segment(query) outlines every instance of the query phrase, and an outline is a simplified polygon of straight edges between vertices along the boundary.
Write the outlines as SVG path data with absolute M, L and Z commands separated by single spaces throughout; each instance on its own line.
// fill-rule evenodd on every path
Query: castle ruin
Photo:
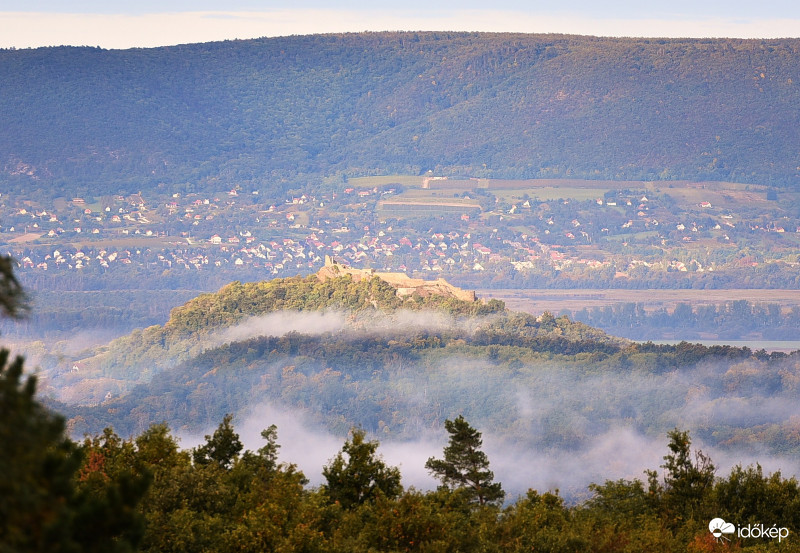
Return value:
M 317 272 L 317 278 L 321 281 L 346 275 L 350 275 L 352 279 L 356 281 L 367 280 L 376 277 L 396 288 L 398 297 L 410 296 L 415 294 L 424 297 L 435 295 L 450 297 L 464 301 L 476 302 L 476 295 L 474 291 L 465 290 L 452 285 L 442 278 L 432 281 L 412 278 L 403 273 L 389 272 L 380 272 L 373 269 L 354 269 L 338 263 L 331 256 L 325 255 L 325 265 Z

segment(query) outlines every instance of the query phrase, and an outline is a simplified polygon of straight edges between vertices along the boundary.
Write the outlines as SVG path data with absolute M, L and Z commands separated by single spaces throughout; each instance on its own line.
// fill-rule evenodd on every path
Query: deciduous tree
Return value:
M 215 463 L 224 469 L 229 469 L 243 448 L 242 444 L 232 425 L 232 416 L 228 413 L 212 435 L 205 435 L 206 443 L 196 448 L 193 453 L 193 459 L 196 464 L 205 465 L 211 463 Z
M 332 501 L 338 502 L 346 509 L 373 500 L 379 495 L 391 498 L 397 497 L 402 491 L 400 471 L 395 467 L 388 467 L 376 453 L 378 442 L 365 440 L 365 431 L 361 429 L 352 429 L 351 438 L 347 440 L 341 450 L 328 465 L 322 469 L 326 482 L 323 487 Z

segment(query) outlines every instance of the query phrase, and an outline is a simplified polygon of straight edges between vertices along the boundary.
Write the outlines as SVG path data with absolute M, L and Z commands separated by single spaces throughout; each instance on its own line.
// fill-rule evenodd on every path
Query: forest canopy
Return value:
M 60 187 L 69 194 L 107 194 L 166 189 L 177 193 L 236 186 L 275 192 L 299 183 L 368 174 L 435 174 L 501 178 L 576 178 L 626 180 L 713 180 L 791 186 L 799 182 L 800 153 L 793 147 L 798 141 L 800 90 L 797 80 L 800 40 L 606 38 L 554 35 L 451 33 L 363 33 L 359 34 L 299 36 L 127 50 L 66 47 L 0 51 L 0 73 L 12 76 L 0 82 L 0 183 L 7 187 Z

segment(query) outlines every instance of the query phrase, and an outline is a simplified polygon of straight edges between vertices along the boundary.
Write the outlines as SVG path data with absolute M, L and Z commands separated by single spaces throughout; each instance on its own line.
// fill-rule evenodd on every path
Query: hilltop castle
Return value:
M 355 281 L 366 280 L 376 277 L 388 283 L 397 289 L 397 295 L 401 297 L 415 294 L 425 297 L 432 295 L 451 297 L 464 301 L 476 302 L 476 295 L 474 291 L 465 290 L 452 285 L 442 278 L 433 281 L 411 278 L 404 273 L 386 272 L 378 272 L 373 269 L 354 269 L 338 263 L 330 256 L 326 255 L 324 267 L 317 272 L 317 278 L 323 281 L 349 274 Z

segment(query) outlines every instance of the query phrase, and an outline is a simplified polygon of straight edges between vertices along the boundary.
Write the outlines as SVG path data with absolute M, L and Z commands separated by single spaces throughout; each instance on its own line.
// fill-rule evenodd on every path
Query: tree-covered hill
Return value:
M 60 389 L 60 411 L 67 413 L 73 434 L 100 432 L 108 424 L 127 436 L 164 421 L 183 433 L 201 433 L 229 413 L 245 419 L 267 407 L 287 412 L 322 431 L 343 437 L 353 426 L 395 442 L 406 442 L 437 431 L 443 420 L 463 414 L 492 432 L 498 444 L 558 459 L 573 455 L 593 467 L 592 449 L 626 432 L 644 441 L 677 427 L 688 427 L 708 445 L 750 458 L 758 446 L 775 456 L 795 455 L 800 449 L 793 408 L 798 396 L 800 357 L 725 346 L 708 347 L 686 343 L 670 346 L 619 340 L 587 325 L 545 313 L 538 317 L 505 309 L 501 302 L 466 301 L 432 296 L 397 297 L 397 290 L 377 277 L 357 281 L 348 276 L 321 280 L 314 275 L 254 283 L 233 283 L 213 294 L 205 294 L 174 310 L 167 324 L 137 331 L 98 350 L 95 355 L 41 372 L 51 391 Z
M 62 190 L 68 194 L 101 194 L 164 188 L 175 191 L 238 186 L 273 191 L 318 177 L 398 172 L 500 177 L 541 177 L 726 180 L 791 186 L 798 182 L 800 111 L 800 40 L 668 39 L 631 39 L 549 35 L 437 33 L 371 33 L 301 36 L 117 51 L 68 47 L 0 51 L 0 167 L 3 186 Z
M 63 393 L 65 388 L 84 391 L 67 394 L 79 403 L 93 403 L 97 391 L 124 393 L 137 383 L 148 382 L 154 375 L 183 362 L 193 363 L 198 355 L 230 343 L 237 343 L 264 336 L 283 338 L 292 333 L 330 344 L 339 341 L 346 350 L 352 341 L 368 336 L 364 351 L 369 350 L 371 344 L 393 339 L 407 340 L 410 348 L 427 348 L 429 336 L 434 344 L 461 341 L 468 336 L 489 344 L 513 344 L 555 351 L 574 352 L 607 348 L 616 349 L 623 341 L 584 324 L 550 316 L 541 319 L 528 314 L 508 312 L 500 300 L 468 301 L 438 295 L 398 297 L 396 288 L 377 277 L 355 281 L 348 276 L 320 280 L 316 275 L 247 283 L 233 282 L 214 293 L 203 294 L 174 309 L 166 323 L 135 331 L 93 351 L 93 355 L 77 360 L 77 373 L 54 375 L 53 386 Z M 376 357 L 368 363 L 381 363 Z

